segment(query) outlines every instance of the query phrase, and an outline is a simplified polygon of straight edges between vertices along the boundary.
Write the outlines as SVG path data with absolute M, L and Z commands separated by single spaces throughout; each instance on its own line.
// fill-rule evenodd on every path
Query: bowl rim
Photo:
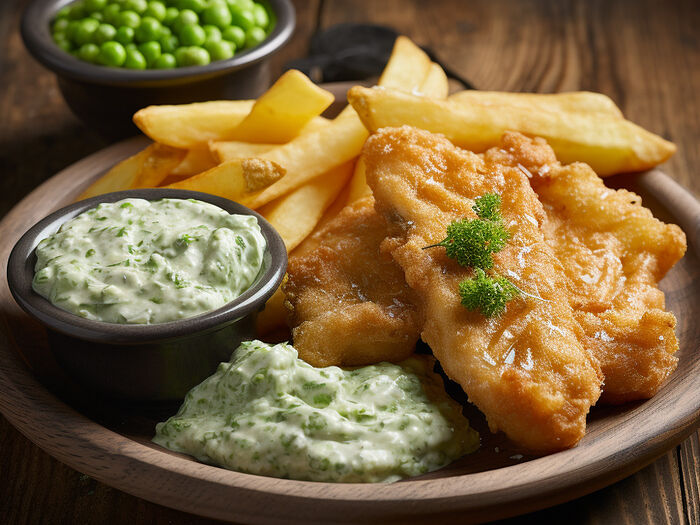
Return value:
M 49 28 L 51 20 L 60 9 L 77 0 L 33 0 L 21 16 L 20 31 L 25 46 L 33 57 L 56 74 L 79 81 L 96 84 L 138 87 L 157 87 L 165 84 L 174 85 L 204 80 L 236 71 L 263 60 L 281 48 L 290 40 L 296 25 L 295 9 L 290 0 L 255 0 L 264 4 L 273 12 L 276 19 L 275 27 L 261 44 L 235 55 L 229 59 L 211 62 L 207 65 L 158 70 L 133 70 L 100 66 L 82 61 L 59 48 L 53 41 Z
M 69 336 L 93 342 L 118 345 L 168 342 L 221 329 L 259 310 L 278 288 L 285 274 L 287 265 L 287 249 L 279 233 L 258 213 L 236 202 L 214 195 L 189 190 L 158 188 L 148 188 L 114 192 L 79 201 L 57 210 L 39 221 L 20 237 L 10 253 L 7 265 L 7 278 L 10 292 L 20 307 L 49 328 Z M 111 323 L 86 319 L 58 307 L 34 291 L 31 284 L 34 273 L 35 249 L 40 240 L 56 232 L 61 225 L 78 215 L 102 203 L 116 202 L 127 198 L 141 198 L 151 201 L 167 198 L 200 200 L 217 206 L 232 214 L 252 215 L 256 218 L 266 241 L 263 269 L 251 286 L 238 297 L 221 307 L 195 316 L 164 323 L 144 325 Z

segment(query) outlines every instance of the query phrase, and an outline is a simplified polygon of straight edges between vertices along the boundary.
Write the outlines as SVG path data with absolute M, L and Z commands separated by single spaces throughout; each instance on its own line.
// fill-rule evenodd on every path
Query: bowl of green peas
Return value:
M 27 49 L 37 60 L 56 74 L 60 90 L 72 111 L 90 127 L 106 136 L 116 138 L 136 133 L 131 118 L 138 109 L 153 104 L 177 104 L 209 100 L 255 98 L 270 85 L 269 58 L 289 40 L 295 25 L 295 11 L 289 0 L 35 0 L 25 10 L 21 24 L 21 33 Z

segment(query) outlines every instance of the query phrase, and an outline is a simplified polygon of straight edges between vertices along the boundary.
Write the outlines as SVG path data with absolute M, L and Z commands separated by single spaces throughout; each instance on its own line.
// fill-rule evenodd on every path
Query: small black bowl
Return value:
M 7 274 L 10 291 L 20 307 L 47 327 L 51 349 L 62 367 L 79 383 L 109 398 L 127 400 L 169 401 L 182 399 L 187 391 L 213 373 L 220 362 L 228 360 L 241 341 L 254 337 L 255 317 L 278 287 L 286 271 L 287 253 L 281 237 L 263 217 L 242 205 L 217 196 L 193 191 L 166 189 L 141 189 L 116 192 L 78 202 L 57 211 L 37 223 L 20 238 L 9 256 Z M 154 200 L 165 198 L 196 199 L 216 205 L 230 213 L 252 215 L 257 218 L 267 245 L 261 270 L 254 284 L 238 298 L 218 309 L 193 317 L 166 323 L 149 325 L 127 325 L 87 320 L 57 307 L 31 289 L 36 261 L 35 248 L 41 240 L 56 232 L 63 223 L 101 203 L 118 201 L 126 198 L 139 198 Z
M 132 70 L 99 66 L 82 61 L 59 48 L 52 40 L 50 24 L 58 11 L 74 0 L 34 0 L 24 12 L 21 22 L 21 34 L 26 47 L 37 60 L 57 75 L 59 87 L 68 105 L 74 113 L 89 126 L 107 137 L 118 138 L 134 134 L 138 131 L 130 119 L 137 110 L 152 104 L 177 104 L 213 100 L 257 98 L 270 85 L 269 57 L 280 49 L 291 37 L 296 23 L 295 12 L 290 0 L 263 0 L 275 21 L 274 29 L 260 45 L 242 52 L 227 60 L 216 61 L 204 66 L 185 67 L 168 70 Z

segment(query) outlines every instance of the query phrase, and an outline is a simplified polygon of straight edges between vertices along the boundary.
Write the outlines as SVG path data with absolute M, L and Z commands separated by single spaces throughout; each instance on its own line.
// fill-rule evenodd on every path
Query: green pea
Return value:
M 54 41 L 59 48 L 68 53 L 71 53 L 73 49 L 71 43 L 68 39 L 64 38 L 62 39 L 58 39 L 54 38 Z
M 168 36 L 164 36 L 160 38 L 159 42 L 161 46 L 162 53 L 173 53 L 180 46 L 179 39 L 174 35 L 170 35 Z
M 185 25 L 179 33 L 179 38 L 182 45 L 187 46 L 202 46 L 206 40 L 206 34 L 201 26 L 197 25 Z
M 240 27 L 246 31 L 256 26 L 255 17 L 252 10 L 244 10 L 237 8 L 231 8 L 230 12 L 232 16 L 232 24 Z
M 177 63 L 175 58 L 173 54 L 168 53 L 164 53 L 159 56 L 153 64 L 154 69 L 172 69 L 177 67 Z
M 231 42 L 235 44 L 236 49 L 242 48 L 244 46 L 246 39 L 246 35 L 245 31 L 241 28 L 237 26 L 231 26 L 223 30 L 222 35 L 223 39 Z
M 120 43 L 113 41 L 106 42 L 100 46 L 100 52 L 99 59 L 102 64 L 113 67 L 121 67 L 124 63 L 126 59 L 126 50 Z
M 72 47 L 71 43 L 65 33 L 60 32 L 56 32 L 51 35 L 54 41 L 58 47 L 67 52 L 71 51 Z
M 223 29 L 231 25 L 232 18 L 231 11 L 226 6 L 218 5 L 213 5 L 206 8 L 203 12 L 203 19 L 204 23 L 216 26 Z
M 232 43 L 227 41 L 218 41 L 207 43 L 206 48 L 210 55 L 212 61 L 223 60 L 230 58 L 234 55 L 235 49 Z
M 193 10 L 185 9 L 180 11 L 178 16 L 176 20 L 172 23 L 172 28 L 177 34 L 184 26 L 191 25 L 195 25 L 199 23 L 199 19 L 197 15 Z
M 95 19 L 99 21 L 99 22 L 103 22 L 104 20 L 104 16 L 102 12 L 100 11 L 99 11 L 92 13 L 90 16 Z
M 139 50 L 142 54 L 146 60 L 147 64 L 151 65 L 160 57 L 162 53 L 160 44 L 155 41 L 150 41 L 140 45 Z
M 144 17 L 141 21 L 141 23 L 135 31 L 135 40 L 140 43 L 157 40 L 160 36 L 160 29 L 161 25 L 159 21 L 151 17 Z
M 210 63 L 210 57 L 208 52 L 204 49 L 200 47 L 196 47 L 181 47 L 176 51 L 175 56 L 179 67 L 203 65 Z
M 246 37 L 245 46 L 249 48 L 249 47 L 253 47 L 258 45 L 265 40 L 267 35 L 263 29 L 259 27 L 254 27 L 246 32 Z
M 119 16 L 121 10 L 118 4 L 109 4 L 102 11 L 105 22 L 114 25 L 118 25 L 120 21 Z
M 87 14 L 84 6 L 79 3 L 76 3 L 71 6 L 69 13 L 69 18 L 73 20 L 79 20 L 85 17 Z
M 146 10 L 148 6 L 147 0 L 124 0 L 124 10 L 131 10 L 136 12 L 142 15 Z
M 244 10 L 252 10 L 255 3 L 251 0 L 226 0 L 230 8 L 236 8 Z
M 80 22 L 78 21 L 72 20 L 74 21 L 70 21 L 65 32 L 67 37 L 69 40 L 73 40 L 80 26 Z
M 161 25 L 160 29 L 160 33 L 161 37 L 164 36 L 168 36 L 172 35 L 172 31 L 169 27 Z
M 134 34 L 135 32 L 133 28 L 125 26 L 117 28 L 116 34 L 114 39 L 122 45 L 126 45 L 132 43 L 134 39 Z
M 58 19 L 67 18 L 70 16 L 71 8 L 70 6 L 66 6 L 62 8 L 57 12 L 56 17 Z
M 96 31 L 99 26 L 99 22 L 93 18 L 85 18 L 80 22 L 72 38 L 76 45 L 81 46 L 91 41 L 93 33 Z
M 92 12 L 98 11 L 103 9 L 107 4 L 107 0 L 84 0 L 84 5 L 86 10 Z
M 180 0 L 176 3 L 180 10 L 189 9 L 197 13 L 202 12 L 206 7 L 208 3 L 204 0 Z
M 132 10 L 125 10 L 120 13 L 118 23 L 117 25 L 130 27 L 135 29 L 139 26 L 141 22 L 141 18 L 138 13 Z
M 203 28 L 205 32 L 206 36 L 206 42 L 214 42 L 222 40 L 222 35 L 221 31 L 218 27 L 211 25 L 204 25 Z
M 178 19 L 180 13 L 178 9 L 174 7 L 167 7 L 166 10 L 165 16 L 162 22 L 165 25 L 169 27 Z
M 100 48 L 95 44 L 91 43 L 87 43 L 80 47 L 78 51 L 78 55 L 81 60 L 92 63 L 97 63 L 100 53 Z
M 166 14 L 166 7 L 164 3 L 157 0 L 153 0 L 148 3 L 148 6 L 144 13 L 144 16 L 149 16 L 158 20 L 162 22 L 165 18 Z
M 270 21 L 269 16 L 267 10 L 263 6 L 259 4 L 255 4 L 253 7 L 253 12 L 256 24 L 260 27 L 264 29 L 268 27 Z
M 109 24 L 103 24 L 105 23 L 99 25 L 95 32 L 93 34 L 93 42 L 99 45 L 105 42 L 112 40 L 116 38 L 117 31 L 115 27 Z
M 65 32 L 67 29 L 69 24 L 69 20 L 66 18 L 62 18 L 55 20 L 52 27 L 52 31 Z
M 138 46 L 134 43 L 130 43 L 124 46 L 124 47 L 127 52 L 132 51 L 138 50 Z
M 147 68 L 147 63 L 145 58 L 141 52 L 137 49 L 130 49 L 126 51 L 126 57 L 124 62 L 123 67 L 130 69 L 137 69 L 142 70 Z

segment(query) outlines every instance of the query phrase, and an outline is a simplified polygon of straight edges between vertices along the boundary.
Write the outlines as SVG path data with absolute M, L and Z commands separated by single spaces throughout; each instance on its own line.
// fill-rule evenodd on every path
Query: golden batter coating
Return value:
M 578 163 L 561 166 L 544 140 L 527 138 L 517 133 L 509 133 L 503 136 L 501 148 L 491 150 L 485 154 L 487 160 L 518 166 L 531 176 L 530 181 L 543 204 L 547 219 L 544 223 L 545 238 L 552 246 L 565 274 L 570 303 L 585 334 L 584 345 L 599 360 L 605 379 L 601 402 L 618 403 L 652 397 L 676 366 L 678 343 L 674 331 L 676 320 L 672 313 L 665 311 L 664 295 L 657 287 L 658 282 L 686 251 L 685 235 L 678 226 L 665 224 L 653 217 L 652 213 L 641 205 L 641 198 L 626 190 L 611 190 L 586 164 Z
M 430 346 L 449 377 L 461 384 L 470 399 L 486 416 L 492 431 L 502 430 L 516 443 L 533 451 L 548 452 L 573 446 L 584 436 L 586 415 L 599 396 L 602 377 L 596 363 L 578 340 L 583 335 L 568 301 L 564 279 L 551 246 L 545 241 L 541 226 L 546 220 L 545 213 L 523 170 L 457 148 L 443 137 L 405 126 L 380 130 L 367 141 L 364 151 L 367 179 L 376 200 L 376 208 L 389 222 L 389 236 L 382 246 L 404 270 L 406 281 L 419 297 L 424 317 L 422 337 Z M 457 284 L 472 273 L 445 256 L 444 248 L 422 249 L 443 239 L 448 225 L 454 220 L 477 217 L 472 209 L 475 199 L 488 193 L 499 193 L 502 199 L 501 212 L 512 237 L 506 247 L 494 256 L 494 270 L 509 279 L 525 293 L 510 302 L 501 316 L 486 319 L 481 313 L 468 311 L 460 303 Z
M 400 362 L 413 353 L 422 324 L 418 312 L 416 295 L 406 284 L 402 270 L 389 255 L 380 253 L 379 247 L 386 235 L 386 221 L 374 211 L 373 197 L 367 197 L 345 208 L 310 240 L 311 249 L 305 249 L 301 255 L 293 255 L 289 260 L 288 277 L 284 287 L 294 345 L 302 359 L 315 366 L 346 365 L 364 365 L 385 361 Z

